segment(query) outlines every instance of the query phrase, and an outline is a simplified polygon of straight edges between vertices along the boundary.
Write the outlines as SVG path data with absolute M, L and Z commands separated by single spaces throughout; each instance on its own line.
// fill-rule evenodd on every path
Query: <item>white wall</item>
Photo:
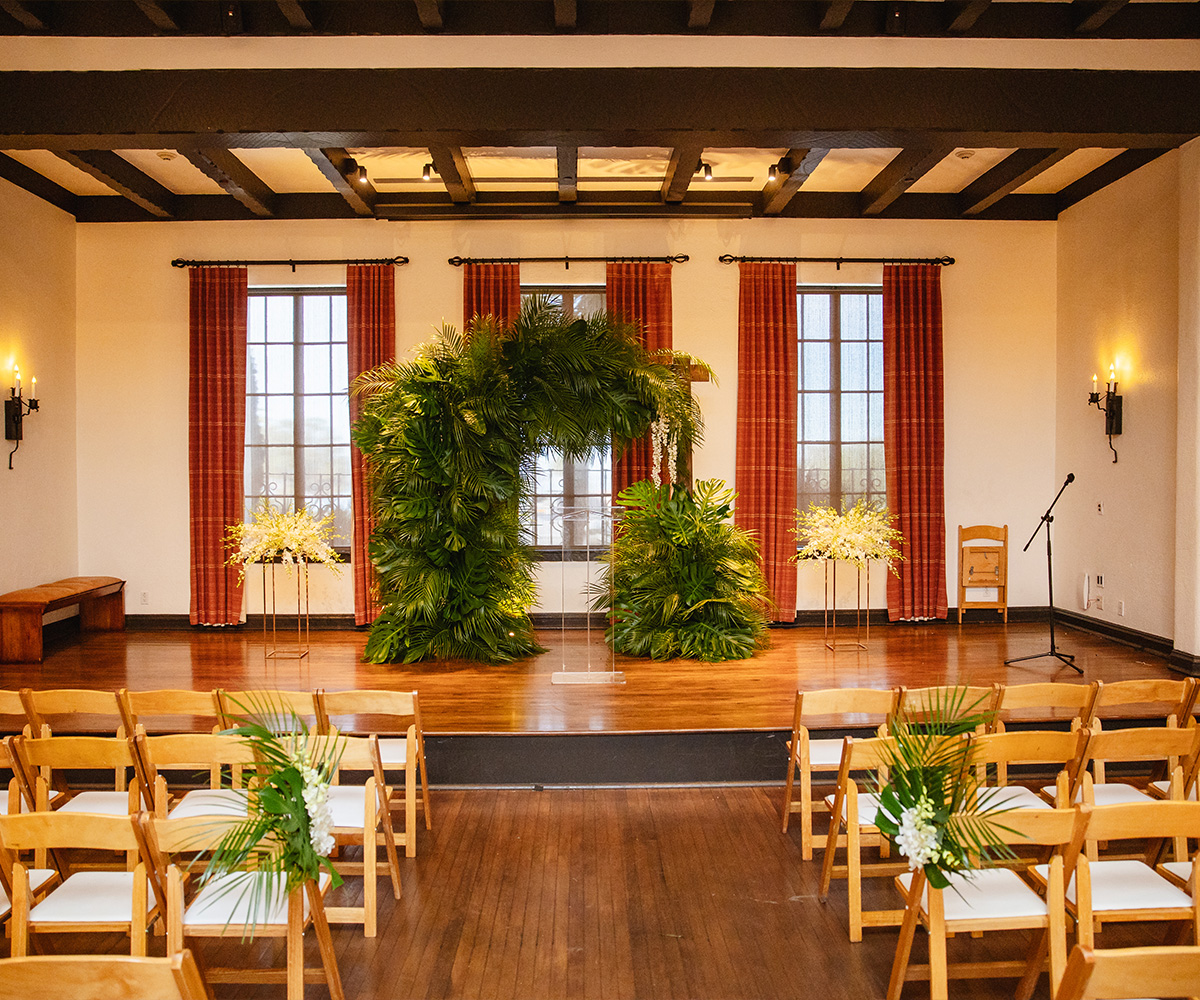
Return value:
M 1055 605 L 1082 612 L 1079 596 L 1083 574 L 1104 575 L 1103 609 L 1090 608 L 1088 615 L 1159 636 L 1174 635 L 1177 359 L 1179 336 L 1179 154 L 1173 151 L 1064 212 L 1058 222 L 1058 399 L 1056 479 L 1059 483 L 1072 471 L 1077 477 L 1055 510 Z M 1123 433 L 1112 441 L 1120 459 L 1113 465 L 1101 413 L 1086 404 L 1093 373 L 1098 374 L 1100 392 L 1114 358 L 1123 402 Z M 1126 615 L 1117 614 L 1123 600 Z
M 1177 373 L 1178 415 L 1176 437 L 1176 548 L 1174 642 L 1176 650 L 1194 656 L 1200 653 L 1200 462 L 1197 454 L 1200 449 L 1200 140 L 1194 140 L 1179 151 L 1179 320 Z
M 431 336 L 442 321 L 461 325 L 461 272 L 446 265 L 447 256 L 690 254 L 691 261 L 674 268 L 674 345 L 711 362 L 720 381 L 696 386 L 707 424 L 706 441 L 695 457 L 697 477 L 733 480 L 735 443 L 737 270 L 717 262 L 718 255 L 954 256 L 959 263 L 943 271 L 946 357 L 948 584 L 953 605 L 957 523 L 1008 522 L 1015 538 L 1035 524 L 1054 485 L 1055 367 L 1055 225 L 1050 223 L 775 220 L 740 221 L 578 220 L 531 222 L 393 223 L 358 221 L 85 225 L 78 229 L 80 568 L 87 572 L 110 572 L 130 579 L 130 612 L 181 613 L 187 610 L 187 273 L 168 267 L 171 258 L 249 258 L 409 256 L 413 262 L 397 271 L 397 336 L 400 355 Z M 1044 564 L 1036 554 L 1011 559 L 1011 605 L 1044 605 Z M 603 283 L 603 265 L 526 265 L 522 277 L 529 281 Z M 807 283 L 879 281 L 878 266 L 805 265 L 799 277 Z M 339 270 L 260 268 L 251 270 L 251 284 L 336 282 Z M 347 612 L 352 604 L 349 574 L 314 593 L 313 611 Z M 801 607 L 821 607 L 819 567 L 801 567 Z M 546 567 L 543 607 L 558 609 L 558 570 Z M 872 605 L 884 605 L 881 575 L 875 574 Z
M 23 438 L 9 471 L 7 458 L 15 442 L 0 442 L 0 592 L 49 582 L 77 574 L 76 481 L 75 225 L 71 216 L 0 179 L 0 353 L 0 395 L 9 398 L 14 363 L 21 369 L 23 390 L 28 398 L 31 377 L 36 377 L 41 409 L 26 418 Z

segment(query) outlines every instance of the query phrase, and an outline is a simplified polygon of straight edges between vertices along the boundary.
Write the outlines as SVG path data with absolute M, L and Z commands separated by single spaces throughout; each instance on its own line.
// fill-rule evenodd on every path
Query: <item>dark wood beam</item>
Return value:
M 444 28 L 443 3 L 439 0 L 414 0 L 421 25 L 427 31 L 440 31 Z
M 763 202 L 763 214 L 768 216 L 781 214 L 829 151 L 828 149 L 790 149 L 779 165 L 779 176 L 775 182 L 768 181 L 762 192 Z
M 661 191 L 662 200 L 667 203 L 678 203 L 684 199 L 703 155 L 704 146 L 691 144 L 673 147 Z
M 879 215 L 911 186 L 945 157 L 950 150 L 939 146 L 931 149 L 915 147 L 902 149 L 885 168 L 878 173 L 860 194 L 861 211 L 863 215 Z
M 25 28 L 36 31 L 48 30 L 49 26 L 43 18 L 38 16 L 28 3 L 17 0 L 0 0 L 0 8 L 21 24 Z
M 1167 153 L 1170 149 L 1156 149 L 1143 148 L 1126 150 L 1058 192 L 1056 198 L 1057 208 L 1060 212 Z
M 715 5 L 715 0 L 688 0 L 688 28 L 693 30 L 706 29 L 710 27 Z
M 275 193 L 232 152 L 221 148 L 208 148 L 199 150 L 181 150 L 182 154 L 194 165 L 217 183 L 230 195 L 256 215 L 266 217 L 274 215 Z
M 159 0 L 135 0 L 136 5 L 154 27 L 162 31 L 176 32 L 180 30 L 179 24 L 171 14 L 167 11 Z
M 73 215 L 77 208 L 78 196 L 13 158 L 0 152 L 0 177 L 53 205 Z
M 105 150 L 78 150 L 56 152 L 60 158 L 92 176 L 148 212 L 160 218 L 169 218 L 173 216 L 175 195 L 152 178 L 135 167 L 117 153 Z
M 477 192 L 461 147 L 457 146 L 428 146 L 429 152 L 435 167 L 453 202 L 458 204 L 475 202 Z
M 842 28 L 853 6 L 854 0 L 833 0 L 825 5 L 819 27 L 821 31 L 830 31 Z
M 578 148 L 573 146 L 558 146 L 557 151 L 557 172 L 558 194 L 559 201 L 563 203 L 576 202 L 578 195 Z
M 303 31 L 312 31 L 314 26 L 312 20 L 303 8 L 299 0 L 276 0 L 277 5 L 292 29 Z
M 373 185 L 354 182 L 348 179 L 349 166 L 348 162 L 351 158 L 344 148 L 330 147 L 306 148 L 305 152 L 358 216 L 373 216 L 377 193 Z
M 1013 152 L 966 187 L 959 195 L 963 215 L 970 216 L 980 214 L 1030 180 L 1070 154 L 1071 149 L 1020 149 Z
M 950 18 L 947 28 L 947 32 L 953 34 L 962 34 L 973 28 L 980 17 L 991 5 L 991 0 L 969 0 L 965 3 L 954 0 L 946 0 L 950 13 Z
M 553 0 L 555 29 L 561 31 L 574 31 L 577 26 L 577 5 L 576 0 Z
M 1079 34 L 1091 34 L 1096 32 L 1108 22 L 1111 18 L 1126 6 L 1129 0 L 1106 0 L 1100 3 L 1091 2 L 1091 0 L 1073 0 L 1072 7 L 1077 12 L 1076 16 L 1077 20 L 1075 31 Z

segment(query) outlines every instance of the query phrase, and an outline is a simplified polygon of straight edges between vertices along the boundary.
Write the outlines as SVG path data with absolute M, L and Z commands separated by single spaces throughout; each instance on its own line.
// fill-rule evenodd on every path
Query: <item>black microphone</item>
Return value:
M 1076 476 L 1072 473 L 1068 473 L 1066 480 L 1068 484 L 1073 482 Z

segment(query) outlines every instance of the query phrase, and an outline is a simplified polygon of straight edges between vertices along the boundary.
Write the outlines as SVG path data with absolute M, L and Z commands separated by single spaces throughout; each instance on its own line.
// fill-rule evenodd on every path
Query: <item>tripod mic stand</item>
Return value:
M 1048 574 L 1050 647 L 1047 652 L 1019 657 L 1006 660 L 1006 665 L 1027 660 L 1049 657 L 1054 657 L 1081 675 L 1083 671 L 1074 663 L 1075 655 L 1058 652 L 1055 643 L 1055 629 L 1051 535 L 1052 511 L 1064 491 L 1075 480 L 1074 473 L 1069 473 L 1065 481 L 1047 510 L 1042 516 L 1037 527 L 1024 547 L 1022 551 L 1027 551 L 1044 524 L 1046 532 L 1046 551 Z

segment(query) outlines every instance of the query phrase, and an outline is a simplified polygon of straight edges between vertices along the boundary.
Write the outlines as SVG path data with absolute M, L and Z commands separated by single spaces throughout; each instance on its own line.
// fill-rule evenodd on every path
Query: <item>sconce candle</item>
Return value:
M 1112 443 L 1112 436 L 1122 434 L 1122 397 L 1117 393 L 1118 385 L 1114 364 L 1110 365 L 1109 375 L 1102 401 L 1101 395 L 1097 389 L 1098 378 L 1094 373 L 1092 381 L 1092 391 L 1089 395 L 1088 403 L 1095 406 L 1105 414 L 1105 432 L 1108 436 L 1110 449 L 1114 454 L 1113 463 L 1117 463 L 1117 452 Z
M 39 402 L 36 397 L 37 387 L 36 377 L 31 379 L 30 398 L 24 398 L 21 389 L 20 368 L 14 365 L 14 383 L 10 391 L 10 398 L 4 400 L 4 414 L 5 440 L 17 442 L 9 455 L 9 468 L 13 469 L 13 457 L 18 449 L 23 438 L 23 420 L 29 414 L 39 409 Z

